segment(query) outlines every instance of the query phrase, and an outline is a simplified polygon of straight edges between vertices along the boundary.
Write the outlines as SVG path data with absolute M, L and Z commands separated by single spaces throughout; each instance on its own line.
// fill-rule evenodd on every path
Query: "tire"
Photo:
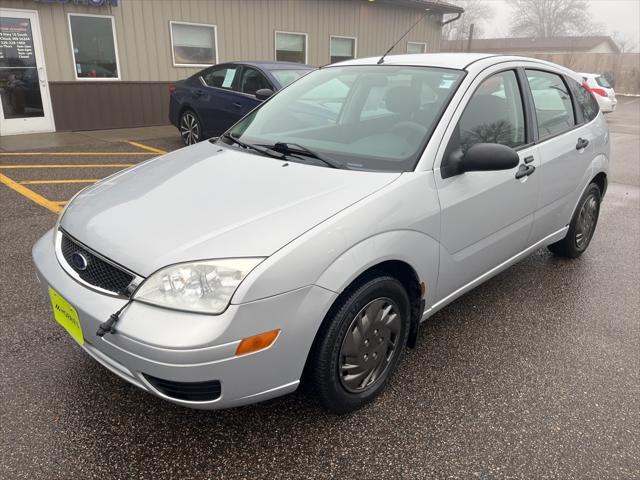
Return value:
M 186 110 L 181 114 L 178 128 L 184 144 L 188 146 L 197 143 L 202 140 L 202 128 L 201 123 L 196 113 L 191 110 Z
M 410 300 L 404 287 L 396 278 L 382 275 L 352 287 L 338 303 L 334 305 L 319 332 L 313 347 L 306 379 L 311 390 L 319 399 L 321 404 L 329 411 L 340 414 L 353 411 L 372 401 L 383 391 L 400 358 L 408 337 L 410 320 Z M 369 316 L 377 320 L 371 324 Z
M 582 196 L 579 202 L 570 224 L 569 229 L 565 238 L 547 247 L 553 253 L 558 256 L 569 258 L 577 258 L 584 253 L 589 245 L 595 231 L 599 215 L 601 199 L 601 193 L 599 188 L 595 183 L 591 183 Z

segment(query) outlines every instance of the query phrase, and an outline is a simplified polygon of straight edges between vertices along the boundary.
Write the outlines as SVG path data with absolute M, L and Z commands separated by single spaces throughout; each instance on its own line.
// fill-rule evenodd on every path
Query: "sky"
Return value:
M 640 0 L 590 0 L 590 11 L 595 22 L 599 22 L 604 24 L 609 33 L 616 30 L 627 36 L 635 39 L 636 52 L 640 46 Z M 486 0 L 493 7 L 495 14 L 493 21 L 488 24 L 483 25 L 484 37 L 503 37 L 508 36 L 509 30 L 510 9 L 508 0 Z

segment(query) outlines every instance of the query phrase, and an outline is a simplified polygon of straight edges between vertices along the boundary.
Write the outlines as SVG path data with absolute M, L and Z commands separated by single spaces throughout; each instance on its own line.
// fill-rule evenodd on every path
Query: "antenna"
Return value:
M 384 53 L 378 61 L 377 63 L 378 65 L 383 63 L 384 62 L 384 58 L 390 53 L 393 48 L 413 30 L 415 26 L 423 20 L 429 13 L 430 9 L 426 9 L 425 14 L 416 21 L 398 40 Z

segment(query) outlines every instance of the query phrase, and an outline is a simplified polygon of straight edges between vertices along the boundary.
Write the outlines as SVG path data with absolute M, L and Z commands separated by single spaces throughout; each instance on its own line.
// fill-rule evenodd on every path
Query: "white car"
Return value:
M 617 103 L 615 92 L 613 88 L 605 77 L 601 75 L 592 73 L 579 73 L 583 80 L 583 84 L 593 95 L 603 113 L 610 113 L 615 111 Z
M 576 258 L 586 250 L 596 228 L 601 200 L 606 191 L 610 136 L 602 112 L 574 72 L 551 63 L 526 58 L 475 54 L 423 54 L 358 59 L 317 69 L 273 95 L 221 136 L 152 159 L 88 187 L 68 203 L 56 226 L 37 242 L 32 251 L 40 280 L 51 299 L 55 318 L 90 356 L 123 379 L 161 398 L 192 408 L 215 409 L 257 402 L 294 391 L 302 381 L 327 409 L 343 414 L 372 400 L 384 389 L 405 347 L 414 345 L 420 323 L 469 290 L 544 246 L 563 257 Z M 525 282 L 507 286 L 504 295 L 527 296 Z M 77 374 L 77 366 L 69 365 L 69 375 Z

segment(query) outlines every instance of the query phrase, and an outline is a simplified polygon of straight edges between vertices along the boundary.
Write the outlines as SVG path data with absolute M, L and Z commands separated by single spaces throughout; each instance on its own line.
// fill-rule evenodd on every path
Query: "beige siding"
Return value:
M 74 81 L 74 71 L 67 20 L 68 12 L 113 15 L 115 20 L 121 79 L 127 81 L 170 81 L 184 78 L 196 72 L 199 68 L 174 67 L 172 63 L 169 29 L 169 20 L 217 25 L 219 61 L 275 59 L 275 30 L 308 33 L 308 62 L 315 65 L 322 65 L 329 62 L 329 36 L 334 35 L 357 37 L 357 57 L 380 55 L 423 14 L 421 10 L 362 0 L 120 0 L 118 7 L 95 7 L 38 3 L 31 0 L 2 0 L 2 7 L 35 10 L 39 12 L 49 81 Z M 436 22 L 442 18 L 437 15 L 420 23 L 393 51 L 397 53 L 405 53 L 407 41 L 426 42 L 428 51 L 439 51 L 440 27 Z

